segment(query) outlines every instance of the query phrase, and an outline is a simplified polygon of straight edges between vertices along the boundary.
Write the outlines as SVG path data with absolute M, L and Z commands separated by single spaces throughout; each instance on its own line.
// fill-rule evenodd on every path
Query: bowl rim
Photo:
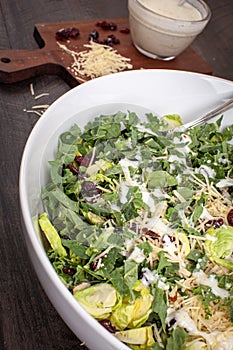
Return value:
M 61 296 L 65 298 L 64 301 L 85 319 L 85 322 L 101 336 L 105 341 L 115 347 L 112 349 L 119 349 L 126 350 L 130 348 L 120 341 L 110 333 L 101 325 L 80 305 L 62 282 L 54 269 L 47 256 L 45 250 L 40 243 L 34 228 L 30 212 L 29 204 L 25 195 L 27 186 L 25 177 L 25 173 L 28 160 L 28 155 L 33 139 L 42 125 L 46 122 L 47 118 L 53 109 L 65 99 L 69 96 L 76 95 L 80 89 L 85 89 L 87 85 L 98 84 L 105 80 L 114 79 L 121 75 L 129 76 L 127 78 L 131 78 L 136 74 L 142 74 L 147 73 L 149 78 L 151 72 L 157 72 L 154 74 L 174 74 L 179 76 L 186 75 L 195 76 L 209 79 L 215 81 L 220 81 L 232 84 L 232 91 L 233 89 L 233 82 L 224 78 L 209 75 L 201 73 L 178 70 L 162 69 L 153 69 L 125 71 L 101 77 L 88 81 L 68 91 L 57 99 L 51 105 L 34 125 L 26 141 L 22 155 L 19 172 L 19 201 L 22 220 L 26 230 L 24 230 L 26 239 L 26 242 L 28 240 L 33 248 L 33 255 L 34 253 L 44 272 L 52 282 L 53 286 L 57 289 Z M 41 279 L 35 266 L 34 267 L 40 281 Z M 28 252 L 32 261 L 32 252 Z M 52 301 L 53 305 L 57 311 L 57 308 Z M 72 330 L 72 326 L 68 325 Z

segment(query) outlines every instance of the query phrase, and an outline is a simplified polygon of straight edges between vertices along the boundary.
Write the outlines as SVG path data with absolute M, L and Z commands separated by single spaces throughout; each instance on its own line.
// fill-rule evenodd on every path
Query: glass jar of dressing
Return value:
M 135 46 L 140 52 L 149 57 L 157 59 L 169 60 L 174 58 L 187 48 L 192 42 L 204 29 L 211 17 L 211 11 L 205 2 L 201 0 L 188 0 L 184 1 L 176 0 L 128 0 L 129 20 L 132 40 Z

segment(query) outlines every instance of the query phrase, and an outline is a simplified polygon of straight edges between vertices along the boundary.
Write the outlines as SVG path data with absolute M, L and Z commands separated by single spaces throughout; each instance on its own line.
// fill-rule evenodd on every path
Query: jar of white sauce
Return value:
M 180 0 L 128 0 L 129 20 L 132 40 L 136 48 L 145 55 L 154 58 L 168 60 L 173 59 L 188 47 L 196 37 L 197 35 L 201 33 L 207 24 L 211 16 L 211 11 L 204 1 L 200 0 L 186 0 L 183 5 L 180 5 Z

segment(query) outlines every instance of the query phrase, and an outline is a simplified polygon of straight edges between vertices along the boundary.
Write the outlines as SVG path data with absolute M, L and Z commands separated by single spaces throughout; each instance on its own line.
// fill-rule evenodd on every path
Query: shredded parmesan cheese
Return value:
M 24 112 L 31 113 L 37 115 L 39 117 L 41 117 L 48 108 L 50 106 L 47 104 L 44 104 L 40 105 L 34 105 L 29 109 L 23 109 Z M 35 93 L 34 88 L 32 82 L 29 87 L 31 95 L 34 97 L 34 100 L 37 100 L 45 96 L 47 96 L 50 94 L 48 93 L 42 93 L 36 96 L 35 97 Z
M 34 96 L 34 88 L 32 82 L 30 85 L 30 91 L 32 96 Z
M 96 43 L 92 41 L 89 44 L 83 45 L 88 49 L 80 52 L 77 52 L 69 49 L 65 45 L 58 42 L 57 43 L 61 49 L 72 56 L 74 61 L 70 67 L 69 67 L 74 74 L 84 76 L 91 79 L 102 76 L 122 71 L 128 69 L 134 68 L 130 62 L 130 58 L 125 57 L 119 54 L 116 50 L 109 46 Z
M 36 100 L 42 97 L 47 96 L 50 94 L 48 93 L 44 93 L 40 94 L 36 96 L 35 95 L 35 100 Z
M 32 109 L 46 109 L 50 106 L 46 104 L 44 105 L 36 105 L 32 106 Z

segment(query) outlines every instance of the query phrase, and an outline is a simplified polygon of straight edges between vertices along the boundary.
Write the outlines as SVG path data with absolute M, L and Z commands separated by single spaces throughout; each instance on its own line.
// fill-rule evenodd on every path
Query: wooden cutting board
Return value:
M 13 83 L 37 76 L 47 74 L 60 76 L 72 87 L 73 87 L 83 82 L 83 76 L 76 75 L 70 68 L 73 62 L 73 57 L 60 48 L 56 39 L 56 32 L 63 28 L 77 27 L 81 33 L 78 37 L 69 39 L 68 41 L 60 41 L 60 43 L 65 45 L 70 49 L 79 52 L 85 50 L 84 44 L 88 43 L 89 34 L 94 30 L 98 30 L 101 39 L 105 39 L 109 34 L 113 34 L 120 40 L 120 44 L 113 46 L 121 55 L 130 58 L 134 69 L 157 69 L 172 69 L 198 72 L 208 74 L 212 74 L 212 68 L 190 47 L 187 49 L 175 59 L 170 61 L 163 61 L 151 59 L 146 57 L 137 51 L 132 42 L 130 34 L 121 33 L 121 28 L 129 28 L 128 19 L 124 18 L 117 18 L 113 19 L 101 19 L 117 24 L 117 31 L 107 31 L 95 25 L 99 20 L 92 20 L 36 24 L 34 30 L 34 36 L 40 48 L 35 50 L 0 50 L 0 83 Z

